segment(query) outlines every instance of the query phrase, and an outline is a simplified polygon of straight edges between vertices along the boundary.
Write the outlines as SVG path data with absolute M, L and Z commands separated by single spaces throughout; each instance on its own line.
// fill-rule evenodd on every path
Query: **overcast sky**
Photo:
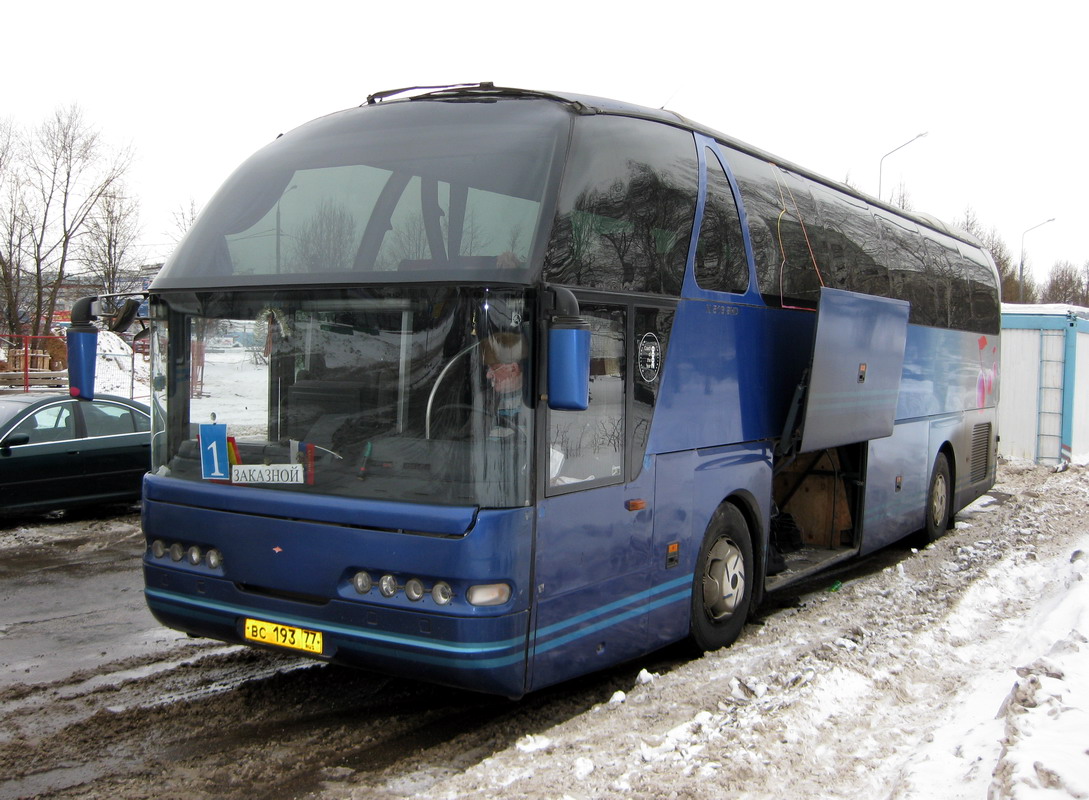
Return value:
M 1023 235 L 1028 267 L 1041 280 L 1055 261 L 1089 262 L 1089 201 L 1085 195 L 1089 68 L 1085 56 L 1089 10 L 1069 0 L 1012 4 L 985 2 L 733 2 L 597 3 L 593 0 L 526 2 L 263 2 L 228 0 L 167 3 L 56 0 L 4 8 L 2 115 L 25 127 L 39 124 L 59 106 L 76 103 L 110 143 L 131 146 L 136 156 L 127 184 L 140 201 L 146 260 L 162 260 L 171 248 L 173 214 L 193 202 L 200 208 L 237 164 L 278 134 L 325 113 L 360 104 L 374 91 L 404 86 L 490 80 L 502 85 L 593 94 L 672 110 L 830 177 L 876 195 L 882 156 L 925 130 L 928 134 L 886 158 L 880 176 L 886 199 L 903 184 L 913 208 L 954 222 L 970 207 L 986 227 L 996 227 L 1017 259 Z

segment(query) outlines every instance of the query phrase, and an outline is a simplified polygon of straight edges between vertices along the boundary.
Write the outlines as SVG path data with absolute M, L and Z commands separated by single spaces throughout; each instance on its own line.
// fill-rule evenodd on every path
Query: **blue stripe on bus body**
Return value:
M 602 629 L 607 628 L 672 603 L 691 598 L 690 590 L 686 588 L 680 591 L 610 618 L 598 622 L 594 624 L 539 645 L 535 645 L 535 653 L 540 654 L 589 635 Z
M 571 618 L 539 629 L 536 633 L 537 638 L 546 637 L 565 628 L 580 624 L 592 618 L 606 614 L 630 604 L 670 590 L 682 585 L 689 585 L 692 580 L 692 573 L 685 576 L 634 594 Z
M 468 655 L 495 652 L 526 645 L 524 636 L 493 642 L 467 643 L 439 642 L 434 640 L 365 630 L 327 623 L 323 621 L 280 614 L 275 612 L 266 613 L 262 611 L 213 601 L 195 599 L 189 596 L 153 589 L 145 589 L 149 602 L 154 598 L 170 603 L 189 607 L 196 606 L 236 616 L 256 618 L 272 617 L 274 621 L 295 626 L 314 629 L 351 638 L 369 640 Z
M 518 648 L 519 652 L 507 656 L 467 661 L 457 660 L 438 655 L 410 653 L 364 643 L 364 649 L 379 655 L 406 658 L 417 662 L 477 669 L 510 665 L 524 658 L 520 650 L 525 644 L 525 637 L 519 637 L 496 642 L 466 643 L 437 642 L 429 639 L 363 630 L 277 613 L 265 614 L 261 611 L 219 602 L 195 599 L 189 596 L 153 589 L 145 589 L 149 604 L 155 605 L 157 601 L 188 608 L 190 613 L 218 623 L 222 617 L 199 613 L 200 609 L 242 617 L 262 618 L 268 616 L 279 622 L 305 628 L 314 628 L 350 639 L 411 647 L 460 655 L 483 654 Z M 683 589 L 551 640 L 535 647 L 536 653 L 542 653 L 675 602 L 689 599 L 692 574 L 687 575 L 634 594 L 537 631 L 534 638 L 536 642 L 560 631 L 608 614 L 632 603 L 646 600 L 679 587 Z

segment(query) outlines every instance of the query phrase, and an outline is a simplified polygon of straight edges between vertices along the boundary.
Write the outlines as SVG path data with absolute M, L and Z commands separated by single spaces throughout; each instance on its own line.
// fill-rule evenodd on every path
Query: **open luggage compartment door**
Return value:
M 802 417 L 800 452 L 805 453 L 890 436 L 893 430 L 905 352 L 909 302 L 824 288 L 820 295 L 817 324 Z

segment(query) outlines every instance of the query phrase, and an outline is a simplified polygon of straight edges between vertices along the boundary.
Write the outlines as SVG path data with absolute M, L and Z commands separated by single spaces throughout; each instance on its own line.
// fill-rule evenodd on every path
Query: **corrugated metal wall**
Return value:
M 1001 356 L 1001 390 L 998 418 L 1000 442 L 999 452 L 1003 457 L 1028 459 L 1047 464 L 1057 464 L 1064 460 L 1089 461 L 1089 317 L 1089 311 L 1081 308 L 1035 313 L 1004 313 Z

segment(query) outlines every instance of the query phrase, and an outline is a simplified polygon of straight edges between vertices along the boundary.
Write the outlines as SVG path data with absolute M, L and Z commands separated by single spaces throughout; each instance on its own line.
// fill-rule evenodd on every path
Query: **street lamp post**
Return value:
M 885 158 L 910 144 L 918 139 L 926 136 L 929 132 L 922 132 L 882 156 L 879 162 L 879 178 L 878 199 L 881 199 L 883 170 L 883 162 Z
M 1027 229 L 1022 233 L 1021 243 L 1019 273 L 1019 303 L 1024 303 L 1024 263 L 1025 257 L 1024 240 L 1027 233 L 1055 220 L 1055 218 L 1050 218 Z

